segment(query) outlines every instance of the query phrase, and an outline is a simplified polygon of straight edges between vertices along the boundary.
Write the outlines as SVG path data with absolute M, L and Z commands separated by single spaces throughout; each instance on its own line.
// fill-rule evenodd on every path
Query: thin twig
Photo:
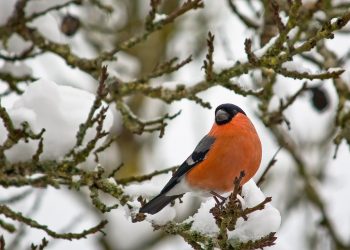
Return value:
M 118 184 L 122 185 L 126 185 L 132 182 L 141 182 L 152 179 L 155 176 L 167 173 L 175 170 L 180 166 L 173 166 L 175 167 L 171 167 L 161 170 L 157 170 L 149 174 L 147 174 L 139 176 L 132 176 L 116 180 Z
M 272 167 L 277 161 L 276 157 L 277 155 L 283 147 L 281 146 L 280 146 L 275 153 L 268 163 L 264 171 L 257 182 L 257 186 L 259 186 L 260 187 L 265 180 L 267 174 Z

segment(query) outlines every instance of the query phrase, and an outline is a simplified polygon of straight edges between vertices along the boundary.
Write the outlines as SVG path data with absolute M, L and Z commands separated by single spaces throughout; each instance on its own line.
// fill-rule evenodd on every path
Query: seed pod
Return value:
M 312 104 L 315 109 L 320 112 L 324 112 L 327 108 L 329 105 L 329 98 L 328 94 L 326 90 L 320 86 L 318 86 L 310 88 L 311 94 L 312 94 L 311 99 Z
M 72 36 L 76 33 L 80 26 L 80 20 L 76 17 L 69 14 L 68 14 L 64 16 L 62 20 L 61 27 L 60 26 L 62 33 L 63 33 L 68 36 Z

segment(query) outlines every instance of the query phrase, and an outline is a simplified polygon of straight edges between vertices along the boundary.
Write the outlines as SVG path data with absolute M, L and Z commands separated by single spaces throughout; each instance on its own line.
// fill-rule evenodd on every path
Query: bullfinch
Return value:
M 184 161 L 161 191 L 160 194 L 141 207 L 140 212 L 145 213 L 154 214 L 158 212 L 175 199 L 180 197 L 185 193 L 191 191 L 204 193 L 217 194 L 224 193 L 232 190 L 235 177 L 238 177 L 243 170 L 245 174 L 241 182 L 242 185 L 252 178 L 258 169 L 261 161 L 262 153 L 262 146 L 258 135 L 252 123 L 243 110 L 238 106 L 231 104 L 222 104 L 217 107 L 215 111 L 215 121 L 210 131 L 198 144 L 191 155 Z

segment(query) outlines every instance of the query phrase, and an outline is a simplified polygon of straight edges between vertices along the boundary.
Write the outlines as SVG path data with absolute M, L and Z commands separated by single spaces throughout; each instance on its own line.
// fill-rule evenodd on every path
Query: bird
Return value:
M 158 195 L 142 206 L 139 211 L 140 213 L 155 214 L 161 210 L 167 205 L 187 192 L 195 192 L 203 194 L 209 194 L 223 198 L 220 194 L 232 191 L 234 179 L 239 177 L 243 170 L 244 174 L 240 184 L 241 186 L 251 179 L 257 171 L 260 165 L 262 154 L 262 148 L 260 139 L 254 126 L 244 111 L 236 105 L 230 103 L 226 103 L 218 106 L 215 110 L 215 121 L 209 133 L 202 138 L 192 153 L 178 168 Z

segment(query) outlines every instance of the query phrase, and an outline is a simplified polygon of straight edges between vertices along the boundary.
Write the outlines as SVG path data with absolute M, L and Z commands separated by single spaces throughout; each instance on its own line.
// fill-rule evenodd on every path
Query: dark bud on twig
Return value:
M 47 244 L 48 246 L 49 241 L 45 238 L 43 238 L 41 242 L 42 243 L 38 245 L 32 244 L 31 245 L 31 249 L 34 250 L 41 250 L 45 248 L 46 248 Z
M 146 216 L 144 213 L 137 213 L 136 215 L 132 217 L 132 221 L 133 223 L 140 222 L 145 220 Z
M 137 199 L 137 202 L 138 200 L 141 204 L 141 206 L 145 205 L 146 204 L 146 200 L 141 196 L 140 195 Z
M 329 105 L 329 98 L 328 94 L 325 89 L 319 86 L 315 86 L 317 87 L 312 87 L 310 88 L 311 94 L 311 102 L 313 106 L 317 111 L 322 112 L 326 110 Z
M 284 25 L 280 16 L 279 15 L 279 5 L 277 1 L 273 0 L 274 1 L 270 1 L 270 7 L 272 12 L 272 16 L 273 20 L 280 32 L 282 32 L 284 31 L 286 27 Z
M 60 29 L 61 29 L 62 33 L 63 33 L 68 36 L 72 36 L 76 33 L 80 26 L 80 20 L 76 17 L 69 14 L 67 14 L 67 15 L 63 17 Z
M 3 235 L 1 235 L 0 238 L 0 250 L 4 250 L 5 248 L 5 241 Z
M 206 56 L 206 58 L 203 63 L 204 63 L 202 67 L 203 68 L 205 69 L 206 76 L 206 80 L 209 81 L 211 81 L 213 77 L 213 67 L 214 61 L 213 61 L 214 43 L 214 35 L 210 32 L 208 32 L 208 37 L 207 42 L 208 52 Z

